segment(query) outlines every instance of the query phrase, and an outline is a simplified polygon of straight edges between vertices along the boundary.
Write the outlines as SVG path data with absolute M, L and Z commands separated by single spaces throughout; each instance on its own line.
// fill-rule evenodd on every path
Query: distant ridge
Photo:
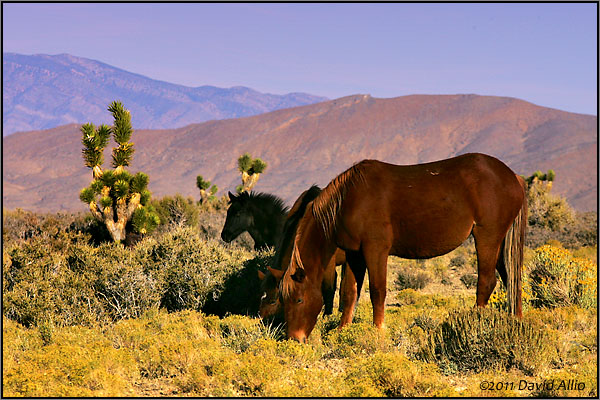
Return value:
M 328 99 L 303 93 L 291 93 L 283 95 L 264 94 L 246 87 L 239 86 L 226 89 L 212 86 L 188 87 L 151 79 L 147 77 L 120 69 L 98 61 L 65 54 L 55 55 L 25 55 L 13 53 L 3 53 L 3 136 L 16 132 L 52 128 L 70 123 L 84 123 L 90 121 L 101 123 L 110 123 L 105 107 L 113 100 L 119 99 L 132 111 L 134 128 L 159 129 L 180 127 L 209 120 L 234 118 L 255 115 L 279 109 L 315 103 Z
M 136 149 L 131 172 L 144 171 L 150 175 L 149 188 L 156 197 L 178 193 L 200 198 L 194 181 L 198 174 L 218 185 L 221 195 L 241 183 L 235 159 L 247 151 L 269 163 L 255 189 L 281 196 L 290 205 L 300 193 L 312 184 L 324 185 L 355 162 L 368 158 L 399 164 L 412 164 L 438 160 L 469 152 L 481 152 L 500 158 L 518 174 L 528 175 L 537 170 L 555 169 L 556 175 L 553 193 L 566 197 L 571 205 L 580 210 L 595 210 L 597 206 L 597 117 L 545 108 L 515 98 L 469 95 L 414 95 L 380 100 L 366 95 L 356 95 L 310 105 L 279 110 L 255 116 L 194 124 L 171 130 L 137 130 L 132 136 Z M 78 198 L 79 190 L 90 183 L 91 172 L 82 165 L 79 125 L 73 124 L 47 130 L 13 134 L 3 139 L 3 207 L 43 211 L 87 210 Z M 104 158 L 110 161 L 110 145 Z

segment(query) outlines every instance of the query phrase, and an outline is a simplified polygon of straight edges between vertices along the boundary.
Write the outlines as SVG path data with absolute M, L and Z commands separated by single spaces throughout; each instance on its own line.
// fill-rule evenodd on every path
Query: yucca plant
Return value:
M 529 187 L 530 186 L 535 183 L 547 182 L 546 184 L 549 190 L 552 186 L 552 183 L 557 175 L 554 170 L 550 169 L 546 174 L 542 173 L 540 170 L 536 171 L 529 177 L 522 176 L 527 183 Z
M 245 191 L 251 191 L 257 182 L 260 176 L 265 170 L 268 164 L 259 158 L 253 159 L 249 153 L 246 153 L 238 158 L 238 170 L 240 171 L 242 179 L 242 185 L 238 185 L 236 189 L 239 194 Z
M 141 172 L 132 175 L 124 168 L 130 165 L 134 150 L 133 144 L 130 139 L 133 132 L 130 112 L 126 110 L 121 102 L 113 101 L 108 108 L 114 119 L 114 126 L 101 125 L 96 129 L 92 123 L 84 124 L 81 128 L 83 149 L 82 151 L 85 165 L 93 170 L 93 179 L 90 186 L 81 190 L 80 197 L 81 201 L 89 205 L 92 215 L 99 221 L 105 224 L 113 240 L 118 242 L 125 239 L 127 222 L 132 221 L 132 226 L 134 231 L 141 234 L 148 234 L 161 222 L 154 209 L 149 203 L 151 195 L 147 188 L 149 179 L 147 175 Z M 118 146 L 112 150 L 112 165 L 114 170 L 102 170 L 104 148 L 108 143 L 111 133 Z
M 215 195 L 218 191 L 218 187 L 214 183 L 211 187 L 211 181 L 205 181 L 202 175 L 198 175 L 196 179 L 196 184 L 200 191 L 201 198 L 200 203 L 204 203 L 208 200 L 214 200 L 216 199 Z

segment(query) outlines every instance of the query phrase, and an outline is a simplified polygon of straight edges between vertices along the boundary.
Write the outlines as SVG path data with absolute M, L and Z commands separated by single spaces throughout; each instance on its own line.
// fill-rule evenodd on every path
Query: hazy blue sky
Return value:
M 259 91 L 280 94 L 298 91 L 334 98 L 357 93 L 368 93 L 375 97 L 393 97 L 410 94 L 441 94 L 470 93 L 516 97 L 541 105 L 579 113 L 597 114 L 597 3 L 566 4 L 230 4 L 120 4 L 116 3 L 96 4 L 9 4 L 3 3 L 3 51 L 31 54 L 69 54 L 93 59 L 156 79 L 189 86 L 213 85 L 221 87 L 248 86 Z

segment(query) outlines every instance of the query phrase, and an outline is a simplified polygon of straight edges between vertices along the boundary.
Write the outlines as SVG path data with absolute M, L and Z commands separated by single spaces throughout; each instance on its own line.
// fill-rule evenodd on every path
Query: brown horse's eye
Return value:
M 298 298 L 300 299 L 297 299 L 297 303 L 303 303 L 303 299 L 302 298 Z
M 275 305 L 277 303 L 275 299 L 274 301 L 272 301 L 268 304 L 272 305 Z

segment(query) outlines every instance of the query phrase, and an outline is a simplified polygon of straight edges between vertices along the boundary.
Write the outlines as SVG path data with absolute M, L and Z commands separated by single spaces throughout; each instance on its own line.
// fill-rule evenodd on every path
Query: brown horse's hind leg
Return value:
M 340 307 L 342 314 L 339 328 L 351 323 L 357 300 L 357 283 L 354 274 L 349 266 L 347 262 L 342 265 L 342 280 L 340 286 Z
M 476 225 L 473 229 L 473 234 L 475 241 L 475 245 L 477 253 L 478 267 L 478 278 L 476 300 L 476 305 L 480 307 L 485 307 L 496 285 L 496 277 L 495 273 L 503 237 L 498 235 L 493 235 Z

